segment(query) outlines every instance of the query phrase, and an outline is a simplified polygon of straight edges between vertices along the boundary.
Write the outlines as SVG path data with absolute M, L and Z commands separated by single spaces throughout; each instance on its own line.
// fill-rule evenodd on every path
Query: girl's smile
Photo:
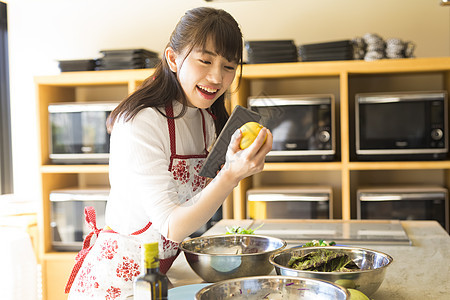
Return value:
M 217 94 L 217 93 L 219 90 L 220 89 L 212 88 L 205 86 L 197 85 L 198 90 L 201 95 L 206 99 L 210 100 L 214 99 Z

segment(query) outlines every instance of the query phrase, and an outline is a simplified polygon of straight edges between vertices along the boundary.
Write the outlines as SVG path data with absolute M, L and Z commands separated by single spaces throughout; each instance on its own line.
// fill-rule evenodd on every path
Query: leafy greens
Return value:
M 288 263 L 289 267 L 299 270 L 315 271 L 322 272 L 349 272 L 361 269 L 357 265 L 347 254 L 329 250 L 325 249 L 321 249 L 319 250 L 310 252 L 302 256 L 292 256 Z
M 232 228 L 226 227 L 227 232 L 225 233 L 227 234 L 254 234 L 255 231 L 263 226 L 265 224 L 261 224 L 261 225 L 254 229 L 246 229 L 241 227 L 237 225 L 230 227 Z

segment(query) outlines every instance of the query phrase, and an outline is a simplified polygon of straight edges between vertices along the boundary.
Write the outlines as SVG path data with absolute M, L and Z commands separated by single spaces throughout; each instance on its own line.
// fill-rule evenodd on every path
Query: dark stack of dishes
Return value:
M 99 52 L 104 56 L 99 60 L 101 61 L 99 69 L 104 70 L 136 69 L 149 68 L 154 68 L 160 60 L 158 56 L 158 53 L 144 49 L 123 49 L 121 50 L 103 50 Z
M 319 43 L 309 44 L 300 45 L 298 50 L 301 61 L 324 61 L 347 60 L 353 60 L 353 52 L 354 54 L 353 44 L 351 40 L 344 40 L 338 41 Z
M 297 48 L 293 40 L 268 40 L 266 41 L 246 41 L 245 44 L 248 56 L 247 62 L 250 64 L 267 63 L 298 62 Z
M 82 60 L 59 60 L 59 67 L 62 73 L 63 72 L 85 71 L 92 71 L 97 69 L 98 65 L 98 61 L 94 59 L 84 59 Z

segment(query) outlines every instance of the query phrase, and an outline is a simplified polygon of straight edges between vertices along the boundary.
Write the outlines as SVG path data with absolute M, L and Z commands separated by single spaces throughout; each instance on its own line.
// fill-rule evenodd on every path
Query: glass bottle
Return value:
M 142 275 L 135 278 L 133 286 L 134 300 L 168 300 L 168 280 L 167 276 L 159 271 L 159 255 L 158 242 L 153 242 L 151 243 L 146 243 L 141 246 L 141 263 Z

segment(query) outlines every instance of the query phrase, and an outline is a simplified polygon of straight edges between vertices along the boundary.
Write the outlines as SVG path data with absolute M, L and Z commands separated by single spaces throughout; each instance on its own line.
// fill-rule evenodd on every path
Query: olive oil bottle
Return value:
M 159 272 L 159 259 L 158 242 L 154 242 L 152 243 L 146 243 L 141 246 L 142 253 L 141 268 L 143 271 L 142 275 L 135 278 L 133 287 L 134 293 L 134 300 L 168 300 L 168 279 L 166 275 Z

